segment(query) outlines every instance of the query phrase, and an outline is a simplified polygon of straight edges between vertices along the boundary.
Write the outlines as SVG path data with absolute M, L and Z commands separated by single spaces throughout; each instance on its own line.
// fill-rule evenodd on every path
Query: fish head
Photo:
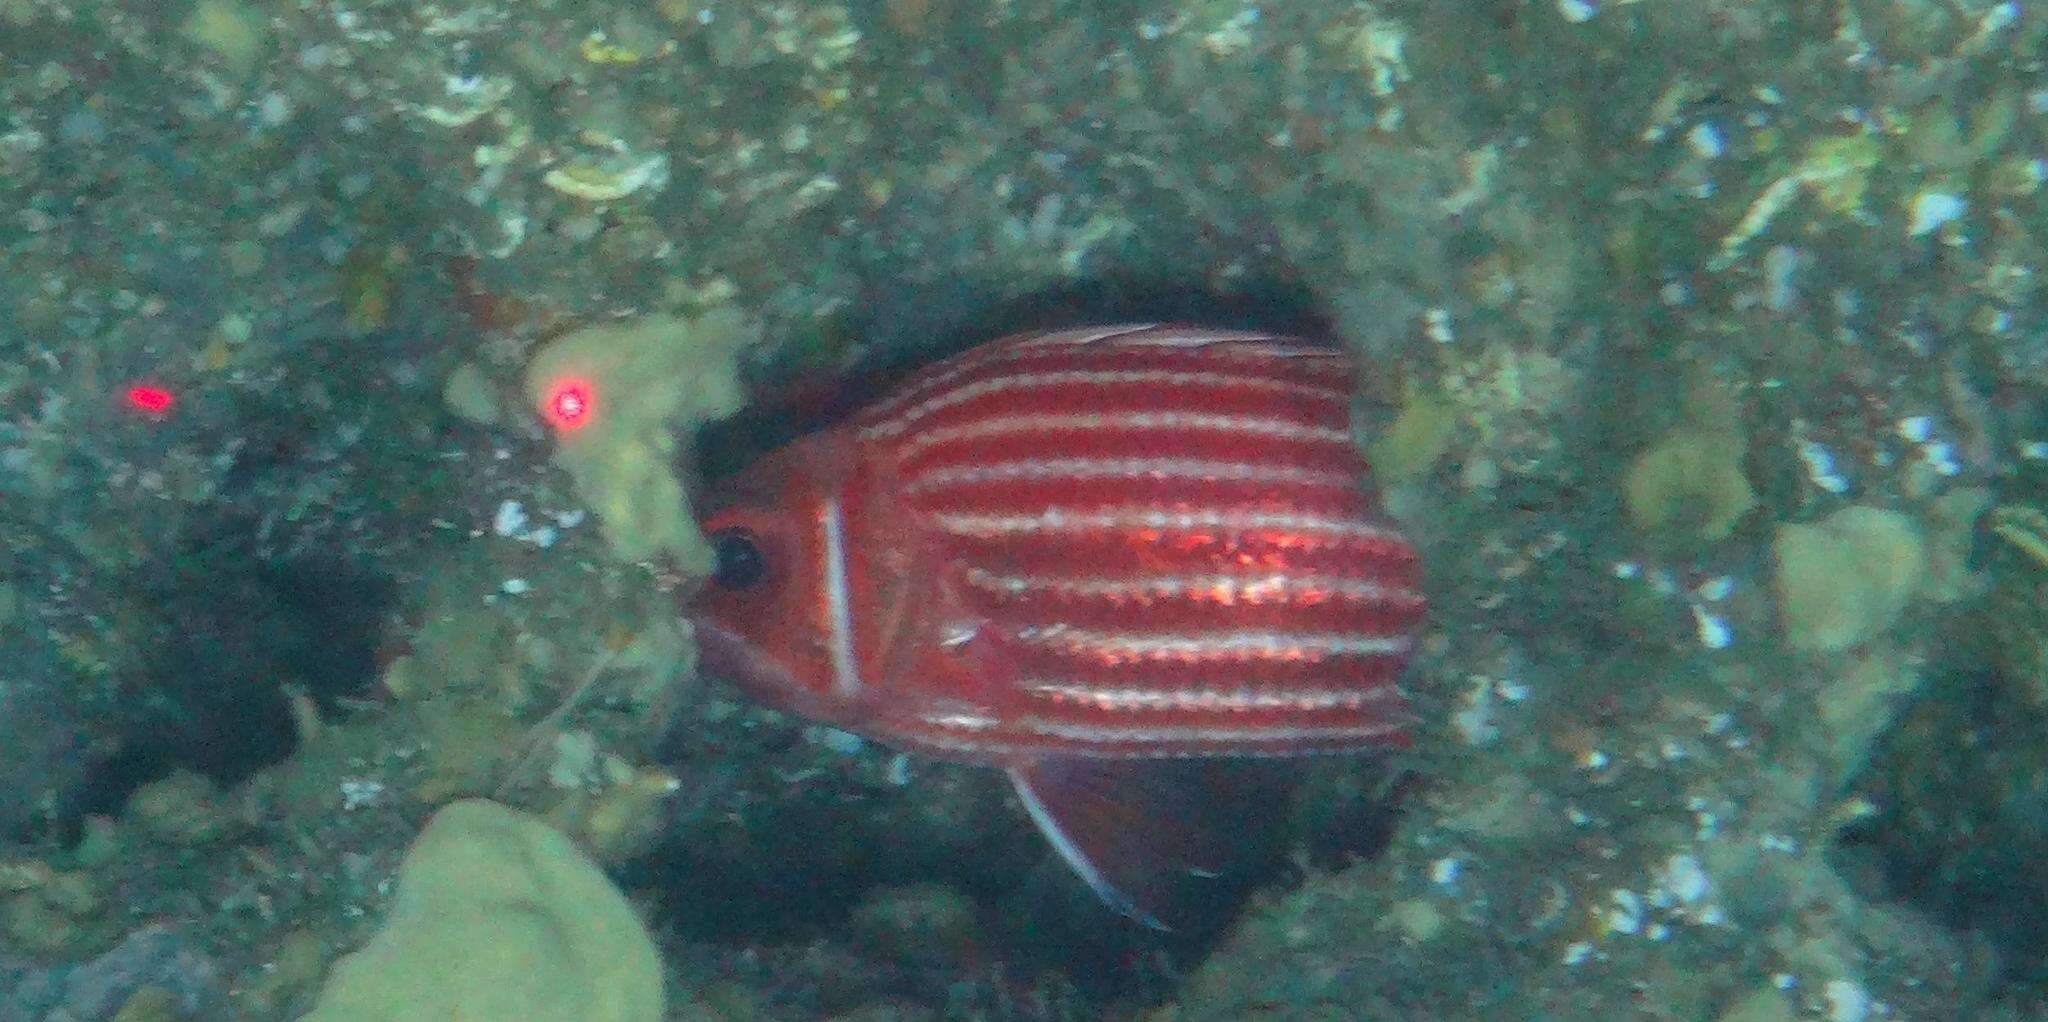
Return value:
M 844 627 L 846 580 L 832 569 L 836 546 L 844 542 L 845 490 L 858 457 L 852 445 L 834 433 L 805 438 L 768 454 L 700 499 L 699 524 L 714 553 L 714 570 L 684 602 L 684 611 L 696 629 L 702 664 L 709 671 L 735 680 L 753 697 L 773 707 L 832 721 L 844 715 L 835 696 L 835 681 L 846 673 L 843 648 L 835 638 Z

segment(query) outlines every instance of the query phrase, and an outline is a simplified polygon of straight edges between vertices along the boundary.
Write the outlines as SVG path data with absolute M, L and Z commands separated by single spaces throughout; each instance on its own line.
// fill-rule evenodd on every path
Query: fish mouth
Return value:
M 762 659 L 746 640 L 736 632 L 721 625 L 707 615 L 691 614 L 686 616 L 694 628 L 697 646 L 697 665 L 700 672 L 736 678 L 760 667 Z
M 752 698 L 776 709 L 801 712 L 805 691 L 803 685 L 787 667 L 767 655 L 740 633 L 707 616 L 692 614 L 686 616 L 694 628 L 698 653 L 697 665 L 700 675 L 713 675 L 731 680 Z

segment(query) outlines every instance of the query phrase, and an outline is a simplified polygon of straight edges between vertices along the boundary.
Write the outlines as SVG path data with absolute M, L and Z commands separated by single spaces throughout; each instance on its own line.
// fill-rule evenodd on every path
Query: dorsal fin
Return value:
M 1178 908 L 1186 898 L 1240 888 L 1251 866 L 1268 854 L 1297 774 L 1288 763 L 1207 759 L 1093 759 L 1077 757 L 1047 757 L 1009 768 L 1009 775 L 1030 816 L 1067 864 L 1113 910 L 1155 930 L 1169 931 L 1185 913 Z

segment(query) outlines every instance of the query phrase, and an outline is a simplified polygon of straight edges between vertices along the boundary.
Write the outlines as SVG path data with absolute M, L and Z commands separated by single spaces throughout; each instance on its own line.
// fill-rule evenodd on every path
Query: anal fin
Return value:
M 1161 932 L 1174 929 L 1192 897 L 1233 897 L 1260 861 L 1269 858 L 1297 773 L 1285 762 L 1205 759 L 1102 759 L 1047 757 L 1009 768 L 1009 776 L 1032 819 L 1068 865 L 1113 910 Z

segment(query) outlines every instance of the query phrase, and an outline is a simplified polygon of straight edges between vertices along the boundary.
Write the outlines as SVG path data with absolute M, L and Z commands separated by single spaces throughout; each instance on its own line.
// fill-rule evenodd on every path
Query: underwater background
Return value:
M 2048 1019 L 2048 59 L 2048 10 L 1979 0 L 1097 0 L 445 0 L 0 0 L 0 1020 L 1022 1021 Z M 993 772 L 932 762 L 755 705 L 696 664 L 675 597 L 711 566 L 688 496 L 914 367 L 1015 329 L 1160 318 L 1331 337 L 1360 356 L 1356 431 L 1389 507 L 1421 549 L 1432 615 L 1406 688 L 1417 710 L 1413 749 L 1386 758 L 1316 760 L 1263 871 L 1185 930 L 1161 936 L 1116 918 L 1072 879 Z

